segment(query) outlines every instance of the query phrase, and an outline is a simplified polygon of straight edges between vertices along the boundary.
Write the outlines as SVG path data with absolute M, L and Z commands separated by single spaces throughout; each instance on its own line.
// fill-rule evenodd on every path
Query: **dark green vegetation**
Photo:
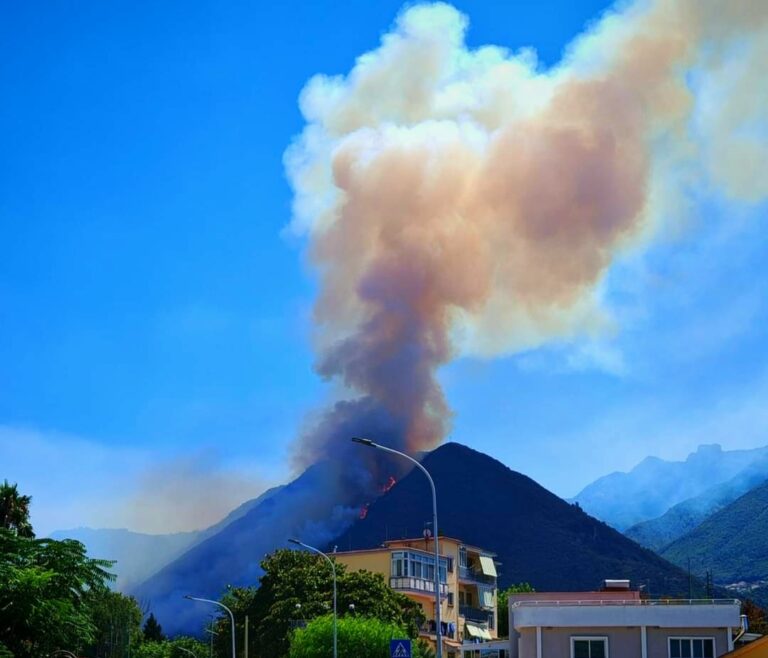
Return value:
M 661 516 L 635 525 L 626 530 L 625 534 L 642 545 L 658 552 L 680 537 L 693 530 L 707 518 L 763 482 L 768 478 L 768 458 L 764 457 L 745 467 L 738 475 L 724 483 L 712 486 L 699 495 L 673 506 Z
M 536 590 L 528 583 L 520 583 L 511 586 L 504 590 L 498 592 L 497 607 L 498 631 L 499 637 L 509 637 L 509 596 L 512 594 L 532 592 Z
M 436 482 L 441 534 L 496 552 L 501 563 L 500 588 L 519 582 L 528 582 L 539 591 L 593 589 L 599 587 L 603 578 L 629 578 L 653 595 L 684 595 L 688 589 L 687 573 L 633 542 L 615 530 L 554 495 L 529 478 L 511 470 L 493 458 L 456 443 L 448 443 L 430 453 L 423 461 Z M 371 505 L 366 518 L 358 521 L 330 545 L 338 544 L 339 550 L 376 546 L 386 539 L 421 536 L 426 522 L 432 519 L 430 491 L 422 473 L 413 470 L 389 492 Z
M 258 658 L 281 658 L 288 655 L 292 630 L 308 621 L 328 614 L 332 609 L 332 577 L 330 565 L 316 554 L 282 549 L 266 557 L 261 564 L 264 574 L 261 578 L 259 587 L 234 588 L 227 592 L 221 601 L 235 613 L 238 647 L 244 642 L 244 621 L 246 614 L 250 620 L 249 655 Z M 381 575 L 363 571 L 347 572 L 344 565 L 337 564 L 338 613 L 340 617 L 371 618 L 397 627 L 404 637 L 416 637 L 424 618 L 418 604 L 391 589 Z M 231 639 L 229 618 L 222 616 L 216 624 L 216 644 L 221 655 L 226 655 Z
M 1 528 L 0 533 L 0 637 L 17 658 L 45 655 L 61 647 L 82 648 L 96 641 L 98 632 L 93 611 L 104 598 L 110 576 L 106 570 L 111 563 L 88 558 L 82 545 L 73 541 L 41 540 L 19 536 L 12 530 Z
M 20 494 L 16 484 L 11 484 L 5 479 L 3 483 L 0 487 L 0 527 L 11 531 L 19 537 L 34 538 L 34 533 L 29 518 L 29 509 L 31 498 Z
M 338 641 L 338 657 L 343 658 L 388 658 L 390 654 L 389 645 L 391 639 L 406 639 L 408 636 L 402 627 L 373 618 L 347 617 L 339 620 L 337 629 Z M 332 616 L 326 615 L 310 622 L 305 628 L 297 630 L 292 639 L 289 654 L 290 658 L 324 658 L 331 655 L 333 625 Z M 413 658 L 426 658 L 435 655 L 421 644 L 414 643 L 412 654 Z
M 600 478 L 581 491 L 574 499 L 585 511 L 622 531 L 636 524 L 661 516 L 674 505 L 702 494 L 711 488 L 735 478 L 746 468 L 757 461 L 768 459 L 768 447 L 749 450 L 724 451 L 718 444 L 701 446 L 684 461 L 672 462 L 649 456 L 628 473 L 616 472 Z
M 113 566 L 111 561 L 88 558 L 84 545 L 73 540 L 36 539 L 29 518 L 30 497 L 19 494 L 16 486 L 5 482 L 0 491 L 0 658 L 38 658 L 63 649 L 88 658 L 123 658 L 129 654 L 135 658 L 182 658 L 186 655 L 179 648 L 179 641 L 188 649 L 197 648 L 195 655 L 203 658 L 205 646 L 191 640 L 177 640 L 172 643 L 149 641 L 153 632 L 141 634 L 142 611 L 135 599 L 110 590 L 108 586 L 113 577 L 108 570 Z
M 667 547 L 662 553 L 664 557 L 682 566 L 687 564 L 690 558 L 692 572 L 701 573 L 711 570 L 715 582 L 726 584 L 741 581 L 753 582 L 768 581 L 768 552 L 765 547 L 768 534 L 768 480 L 708 518 L 696 528 Z M 750 598 L 763 603 L 768 602 L 765 596 L 767 587 L 749 593 Z

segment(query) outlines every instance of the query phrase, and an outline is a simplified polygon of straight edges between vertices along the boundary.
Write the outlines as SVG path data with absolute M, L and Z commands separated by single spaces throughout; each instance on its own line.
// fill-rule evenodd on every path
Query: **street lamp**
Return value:
M 435 601 L 436 649 L 437 647 L 436 658 L 442 658 L 442 642 L 440 606 L 441 606 L 440 595 L 439 557 L 437 507 L 436 492 L 434 482 L 428 471 L 423 467 L 421 463 L 409 455 L 399 451 L 377 443 L 369 439 L 357 437 L 352 437 L 352 441 L 367 447 L 378 449 L 404 458 L 411 462 L 423 472 L 427 478 L 431 488 L 433 512 L 434 550 L 435 560 L 434 577 Z
M 188 649 L 177 645 L 176 648 L 184 652 L 194 657 L 192 658 L 197 658 L 195 653 Z
M 335 566 L 333 560 L 323 552 L 316 548 L 308 545 L 296 539 L 289 539 L 288 541 L 293 544 L 300 546 L 321 556 L 327 560 L 331 566 L 333 579 L 333 658 L 337 658 L 337 591 Z
M 232 658 L 236 658 L 235 635 L 235 622 L 233 613 L 227 606 L 217 601 L 203 598 L 195 597 L 190 595 L 186 595 L 183 597 L 189 600 L 204 602 L 216 605 L 226 610 L 230 616 L 231 622 L 231 632 Z

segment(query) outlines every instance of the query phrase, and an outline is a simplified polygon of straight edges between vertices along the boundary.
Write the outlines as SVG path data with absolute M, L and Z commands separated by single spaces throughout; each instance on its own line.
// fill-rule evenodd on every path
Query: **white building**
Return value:
M 510 597 L 509 605 L 510 633 L 509 658 L 716 658 L 733 649 L 733 639 L 740 629 L 740 602 L 736 600 L 659 600 L 641 599 L 639 592 L 630 591 L 628 581 L 619 581 L 627 587 L 598 592 L 540 593 L 517 594 Z

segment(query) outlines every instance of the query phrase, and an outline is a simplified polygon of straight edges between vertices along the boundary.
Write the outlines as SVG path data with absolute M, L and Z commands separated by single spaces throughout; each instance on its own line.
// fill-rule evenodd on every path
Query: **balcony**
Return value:
M 390 577 L 390 587 L 397 591 L 405 591 L 420 594 L 430 595 L 434 596 L 435 589 L 434 586 L 434 581 L 421 578 L 404 576 L 406 577 Z M 441 597 L 447 596 L 448 590 L 448 584 L 440 583 L 440 593 Z
M 441 622 L 441 635 L 445 638 L 455 639 L 456 635 L 456 628 L 453 623 Z M 428 620 L 421 626 L 419 630 L 421 634 L 432 635 L 432 636 L 436 635 L 436 622 L 433 620 Z
M 460 614 L 465 620 L 480 623 L 492 623 L 493 614 L 492 611 L 485 610 L 468 606 L 460 606 L 459 611 Z
M 458 573 L 459 579 L 462 581 L 474 583 L 494 587 L 496 586 L 496 578 L 491 576 L 487 576 L 478 571 L 476 571 L 471 567 L 460 566 Z

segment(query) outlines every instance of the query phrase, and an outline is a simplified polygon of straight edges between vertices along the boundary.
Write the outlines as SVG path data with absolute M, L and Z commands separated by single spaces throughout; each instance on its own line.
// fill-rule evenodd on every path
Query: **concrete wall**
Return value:
M 541 628 L 543 658 L 570 658 L 570 637 L 589 636 L 608 637 L 609 658 L 641 658 L 641 628 L 596 627 L 592 628 L 576 627 L 572 628 Z M 688 628 L 671 629 L 647 628 L 647 658 L 668 658 L 668 637 L 715 637 L 715 656 L 721 656 L 728 652 L 728 637 L 726 628 L 714 629 Z M 511 658 L 537 658 L 536 628 L 524 628 L 519 630 L 516 644 L 513 640 L 510 652 Z
M 649 658 L 657 656 L 664 657 L 668 657 L 668 638 L 673 637 L 711 637 L 715 638 L 715 656 L 721 656 L 728 652 L 728 634 L 726 628 L 711 629 L 693 628 L 677 628 L 673 629 L 665 628 L 647 628 L 648 644 L 648 654 Z

